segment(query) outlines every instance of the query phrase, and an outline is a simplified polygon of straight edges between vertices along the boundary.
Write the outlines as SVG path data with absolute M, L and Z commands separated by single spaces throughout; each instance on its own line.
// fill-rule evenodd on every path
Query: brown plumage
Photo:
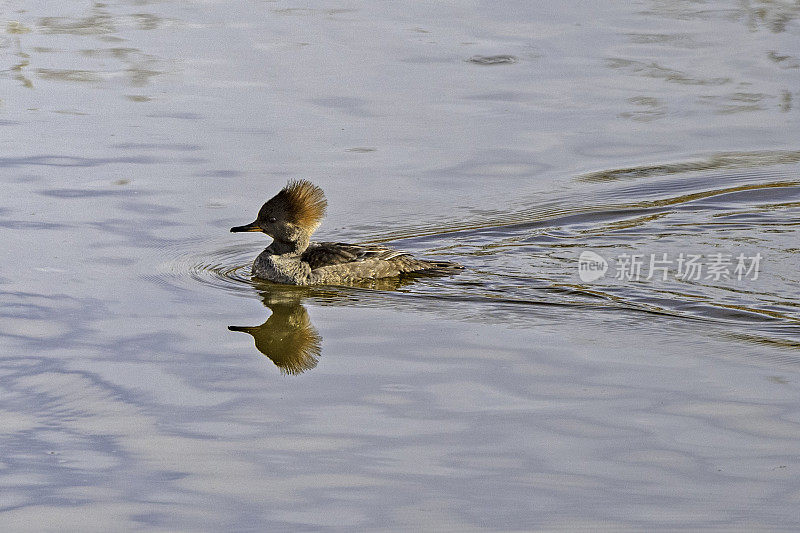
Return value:
M 279 202 L 286 202 L 288 214 L 288 221 L 301 227 L 317 229 L 325 215 L 327 202 L 322 189 L 305 180 L 291 180 L 273 199 Z
M 377 245 L 361 245 L 333 242 L 311 243 L 310 237 L 320 223 L 325 213 L 327 202 L 321 189 L 305 180 L 292 181 L 272 198 L 263 205 L 256 220 L 252 224 L 231 228 L 232 232 L 261 231 L 272 237 L 274 241 L 255 259 L 252 270 L 254 276 L 279 283 L 298 285 L 325 284 L 349 284 L 360 280 L 392 277 L 411 272 L 452 273 L 463 268 L 457 264 L 444 261 L 431 261 L 416 259 L 409 253 Z

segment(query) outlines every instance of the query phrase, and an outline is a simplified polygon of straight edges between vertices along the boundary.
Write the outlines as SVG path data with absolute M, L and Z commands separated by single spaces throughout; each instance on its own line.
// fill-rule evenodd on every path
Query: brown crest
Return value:
M 307 180 L 291 180 L 275 197 L 284 199 L 288 205 L 288 209 L 290 221 L 302 227 L 315 229 L 320 223 L 325 214 L 327 203 L 325 196 L 321 188 L 317 187 Z

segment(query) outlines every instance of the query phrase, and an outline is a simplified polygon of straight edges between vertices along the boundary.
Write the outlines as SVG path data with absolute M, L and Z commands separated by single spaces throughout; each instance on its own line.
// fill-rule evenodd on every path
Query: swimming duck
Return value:
M 293 180 L 262 206 L 255 221 L 247 225 L 230 228 L 232 232 L 262 232 L 273 238 L 273 242 L 257 256 L 252 267 L 252 274 L 256 277 L 278 283 L 295 285 L 344 284 L 365 280 L 392 277 L 411 272 L 451 273 L 464 268 L 456 263 L 416 259 L 409 253 L 378 245 L 362 245 L 333 242 L 311 242 L 310 237 L 320 224 L 328 204 L 322 189 L 305 180 Z

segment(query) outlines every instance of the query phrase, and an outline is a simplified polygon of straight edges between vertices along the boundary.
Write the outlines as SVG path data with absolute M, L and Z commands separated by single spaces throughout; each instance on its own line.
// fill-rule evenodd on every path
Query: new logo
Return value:
M 608 263 L 603 257 L 592 251 L 583 251 L 579 257 L 578 271 L 580 279 L 584 282 L 591 282 L 603 277 L 608 269 Z

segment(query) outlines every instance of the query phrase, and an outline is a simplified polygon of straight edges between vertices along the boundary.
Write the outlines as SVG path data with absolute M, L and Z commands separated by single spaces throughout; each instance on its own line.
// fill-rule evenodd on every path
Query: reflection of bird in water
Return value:
M 322 338 L 312 324 L 305 308 L 296 300 L 290 303 L 264 303 L 273 311 L 266 322 L 258 326 L 229 326 L 228 330 L 245 332 L 253 336 L 256 348 L 270 359 L 286 374 L 299 374 L 316 366 L 321 353 L 321 344 Z
M 356 296 L 345 288 L 324 288 L 298 287 L 266 283 L 259 286 L 263 304 L 273 312 L 263 324 L 256 326 L 229 326 L 228 330 L 244 332 L 253 336 L 256 348 L 270 359 L 285 374 L 299 374 L 315 367 L 321 354 L 321 337 L 311 322 L 308 312 L 301 303 L 303 299 L 311 299 L 322 304 L 339 304 L 353 300 Z M 386 291 L 392 291 L 414 282 L 414 276 L 369 280 L 360 280 L 352 284 L 352 290 L 367 289 Z

